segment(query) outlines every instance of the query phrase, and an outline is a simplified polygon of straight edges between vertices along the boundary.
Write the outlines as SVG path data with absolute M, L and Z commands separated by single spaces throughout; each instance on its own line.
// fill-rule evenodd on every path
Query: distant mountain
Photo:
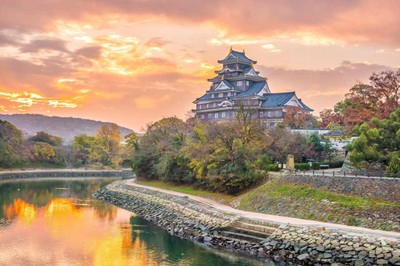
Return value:
M 86 119 L 67 117 L 47 116 L 35 114 L 14 114 L 10 115 L 0 114 L 0 119 L 10 122 L 23 132 L 27 136 L 31 136 L 40 131 L 43 131 L 49 134 L 61 137 L 66 145 L 67 144 L 71 143 L 74 137 L 80 135 L 95 135 L 99 127 L 105 124 L 112 124 L 110 123 Z M 123 137 L 133 132 L 133 130 L 124 127 L 120 127 L 121 133 Z

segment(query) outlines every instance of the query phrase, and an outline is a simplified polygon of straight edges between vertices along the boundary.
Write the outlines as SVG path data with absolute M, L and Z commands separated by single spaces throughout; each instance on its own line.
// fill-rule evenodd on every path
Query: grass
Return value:
M 148 181 L 138 180 L 137 183 L 142 185 L 160 188 L 179 192 L 187 194 L 192 195 L 214 199 L 223 203 L 228 204 L 236 198 L 235 196 L 228 195 L 220 193 L 216 193 L 198 189 L 185 185 L 181 185 L 171 184 L 159 181 Z
M 239 202 L 238 208 L 245 210 L 271 214 L 336 223 L 373 228 L 377 229 L 398 231 L 398 227 L 394 227 L 387 221 L 393 219 L 391 213 L 397 213 L 400 209 L 400 203 L 396 202 L 392 202 L 360 196 L 335 193 L 322 188 L 311 187 L 290 183 L 280 180 L 270 180 L 270 181 L 240 196 L 237 201 Z M 377 216 L 371 220 L 370 218 L 373 214 Z
M 245 194 L 241 198 L 241 205 L 251 205 L 252 198 L 261 195 L 268 195 L 269 198 L 274 199 L 286 197 L 297 199 L 306 199 L 320 201 L 325 199 L 336 203 L 345 208 L 355 208 L 359 209 L 375 207 L 400 207 L 399 203 L 370 199 L 359 196 L 341 194 L 330 192 L 324 189 L 303 186 L 292 184 L 283 184 L 275 181 L 271 181 Z

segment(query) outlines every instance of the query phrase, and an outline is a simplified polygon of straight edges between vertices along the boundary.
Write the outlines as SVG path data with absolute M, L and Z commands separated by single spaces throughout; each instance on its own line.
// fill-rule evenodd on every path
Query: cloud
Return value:
M 102 47 L 100 46 L 88 46 L 90 47 L 86 47 L 78 49 L 75 52 L 76 55 L 80 55 L 91 59 L 96 59 L 100 58 L 102 50 Z
M 81 22 L 94 27 L 109 23 L 137 20 L 144 18 L 156 18 L 169 21 L 190 23 L 195 25 L 201 23 L 214 26 L 231 36 L 266 36 L 270 37 L 286 35 L 306 34 L 318 38 L 354 43 L 383 43 L 398 47 L 400 43 L 400 18 L 397 13 L 400 8 L 400 2 L 396 0 L 381 0 L 378 7 L 375 0 L 344 0 L 330 1 L 304 0 L 300 3 L 296 1 L 252 0 L 247 1 L 235 0 L 225 0 L 221 1 L 201 0 L 193 1 L 189 4 L 178 0 L 167 1 L 163 0 L 145 1 L 136 0 L 128 1 L 122 0 L 108 1 L 78 1 L 44 0 L 39 3 L 21 0 L 3 0 L 0 12 L 0 28 L 21 28 L 31 30 L 54 30 L 60 22 Z M 215 39 L 216 44 L 221 40 Z
M 18 42 L 17 39 L 15 35 L 15 32 L 0 31 L 0 47 L 3 46 L 14 46 L 19 44 L 19 40 Z
M 374 72 L 378 73 L 385 70 L 392 69 L 391 67 L 377 64 L 360 63 L 348 61 L 344 61 L 338 66 L 333 68 L 320 70 L 294 69 L 288 69 L 275 67 L 255 66 L 263 75 L 268 77 L 268 82 L 272 92 L 295 91 L 298 97 L 303 99 L 303 101 L 317 112 L 317 113 L 323 109 L 328 108 L 332 108 L 335 103 L 343 99 L 346 94 L 352 86 L 359 82 L 368 82 L 370 75 Z
M 69 52 L 67 48 L 66 47 L 66 41 L 58 39 L 35 39 L 37 40 L 33 40 L 27 44 L 22 46 L 20 49 L 21 52 L 26 53 L 35 53 L 42 50 L 50 50 L 64 52 Z
M 162 47 L 166 45 L 167 44 L 171 43 L 171 42 L 164 39 L 160 37 L 156 37 L 149 39 L 145 44 L 146 46 L 151 47 Z

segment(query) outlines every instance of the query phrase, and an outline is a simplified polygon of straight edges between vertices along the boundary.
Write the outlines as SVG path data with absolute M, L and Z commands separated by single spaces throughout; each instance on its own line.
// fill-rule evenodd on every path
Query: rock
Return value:
M 388 261 L 384 259 L 381 259 L 377 260 L 376 264 L 377 262 L 377 265 L 384 265 L 388 264 Z
M 304 260 L 308 258 L 309 256 L 309 254 L 305 253 L 303 254 L 302 254 L 298 256 L 297 257 L 298 260 Z
M 349 246 L 344 246 L 346 247 L 342 248 L 342 251 L 347 252 L 348 251 L 352 251 L 353 249 L 353 247 Z
M 375 253 L 377 255 L 381 254 L 383 251 L 383 249 L 381 248 L 376 248 Z
M 365 264 L 363 260 L 356 260 L 354 264 L 354 266 L 364 266 Z
M 325 251 L 325 247 L 323 246 L 317 246 L 316 250 L 320 252 L 324 252 Z
M 330 253 L 324 253 L 323 256 L 324 259 L 332 258 L 332 254 Z

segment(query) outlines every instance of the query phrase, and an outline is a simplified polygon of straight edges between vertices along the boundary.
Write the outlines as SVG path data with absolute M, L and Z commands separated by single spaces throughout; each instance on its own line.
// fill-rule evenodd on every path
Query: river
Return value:
M 94 191 L 116 179 L 97 179 L 93 178 L 79 179 L 69 179 L 42 179 L 7 182 L 0 182 L 0 265 L 155 265 L 227 265 L 266 265 L 258 261 L 238 256 L 231 253 L 216 251 L 202 245 L 170 235 L 165 231 L 132 213 L 101 201 L 94 199 L 91 195 Z

